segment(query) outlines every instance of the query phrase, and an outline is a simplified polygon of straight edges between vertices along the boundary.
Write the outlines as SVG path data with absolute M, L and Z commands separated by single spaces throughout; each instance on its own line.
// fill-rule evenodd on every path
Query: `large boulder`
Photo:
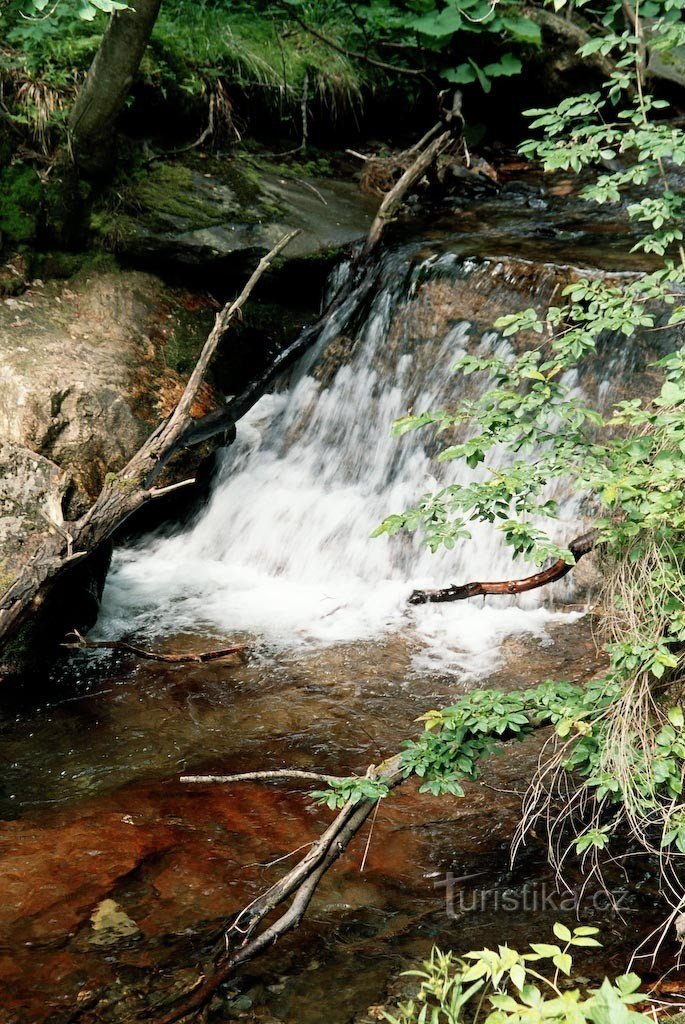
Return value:
M 11 584 L 19 572 L 52 534 L 65 532 L 62 504 L 67 489 L 68 475 L 52 462 L 20 445 L 0 439 L 0 592 L 5 591 Z
M 295 260 L 326 256 L 366 236 L 378 205 L 378 200 L 362 194 L 353 182 L 297 176 L 293 173 L 262 170 L 235 160 L 197 159 L 193 162 L 157 162 L 137 174 L 116 214 L 94 219 L 109 244 L 122 254 L 147 265 L 203 268 L 266 253 L 287 231 L 297 228 L 302 232 L 286 249 L 282 259 Z
M 65 475 L 65 515 L 72 519 L 86 509 L 101 490 L 106 475 L 122 468 L 178 397 L 183 383 L 179 370 L 188 370 L 204 339 L 211 316 L 209 310 L 189 313 L 184 309 L 185 293 L 167 288 L 158 278 L 141 272 L 83 273 L 66 284 L 54 282 L 44 285 L 39 282 L 22 295 L 0 301 L 0 439 L 30 450 L 57 465 Z

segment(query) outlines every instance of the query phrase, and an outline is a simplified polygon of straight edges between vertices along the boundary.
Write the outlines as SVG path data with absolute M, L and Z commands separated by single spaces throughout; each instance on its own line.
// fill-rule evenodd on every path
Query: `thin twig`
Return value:
M 203 784 L 217 783 L 221 784 L 242 781 L 296 779 L 329 783 L 344 778 L 343 776 L 338 776 L 309 771 L 292 769 L 283 769 L 281 770 L 268 770 L 240 773 L 229 775 L 189 775 L 180 777 L 180 782 L 184 783 Z
M 231 655 L 241 653 L 249 646 L 245 643 L 235 644 L 223 649 L 192 653 L 173 653 L 165 654 L 151 651 L 120 641 L 101 641 L 89 640 L 75 630 L 68 634 L 65 642 L 60 646 L 70 649 L 108 649 L 132 654 L 143 659 L 174 664 L 200 663 L 222 659 Z M 69 637 L 75 637 L 74 641 L 70 641 Z

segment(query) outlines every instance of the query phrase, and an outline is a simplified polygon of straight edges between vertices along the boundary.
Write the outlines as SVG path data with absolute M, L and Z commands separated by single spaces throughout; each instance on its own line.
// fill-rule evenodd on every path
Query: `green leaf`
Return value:
M 572 934 L 568 928 L 559 922 L 555 922 L 553 926 L 553 931 L 556 937 L 565 942 L 570 942 L 572 938 Z
M 567 953 L 560 953 L 553 958 L 553 964 L 566 975 L 570 975 L 572 964 L 572 957 Z
M 668 718 L 672 725 L 680 730 L 685 724 L 685 719 L 682 707 L 673 707 L 668 710 Z
M 542 943 L 530 943 L 530 946 L 540 957 L 549 958 L 561 953 L 561 948 L 557 945 Z
M 461 13 L 454 7 L 447 7 L 437 13 L 430 13 L 419 17 L 407 19 L 406 25 L 422 34 L 434 37 L 442 37 L 451 35 L 460 29 L 463 25 L 463 19 Z
M 510 977 L 513 984 L 520 990 L 524 988 L 526 974 L 525 967 L 519 963 L 515 963 L 510 970 Z
M 469 62 L 473 68 L 477 78 L 484 92 L 488 94 L 491 90 L 491 83 L 486 73 L 469 57 Z
M 442 72 L 441 77 L 447 81 L 456 84 L 467 84 L 476 81 L 476 74 L 472 66 L 466 62 L 456 67 Z
M 492 77 L 509 76 L 515 75 L 520 73 L 522 69 L 522 63 L 519 58 L 510 53 L 505 53 L 497 63 L 488 64 L 484 69 L 484 73 L 488 76 Z
M 503 26 L 512 37 L 518 41 L 538 46 L 542 43 L 541 28 L 531 19 L 524 16 L 516 17 L 502 17 L 501 21 Z

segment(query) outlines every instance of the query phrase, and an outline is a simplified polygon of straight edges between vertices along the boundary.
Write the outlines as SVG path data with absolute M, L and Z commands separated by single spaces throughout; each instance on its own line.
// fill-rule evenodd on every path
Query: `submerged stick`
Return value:
M 321 880 L 379 805 L 379 798 L 369 797 L 345 804 L 333 821 L 309 848 L 307 853 L 278 881 L 263 892 L 234 917 L 223 932 L 225 947 L 215 961 L 215 969 L 183 1002 L 160 1018 L 155 1019 L 154 1024 L 172 1024 L 202 1009 L 220 986 L 230 978 L 240 966 L 252 960 L 288 932 L 299 925 Z M 410 778 L 400 752 L 387 758 L 378 766 L 370 765 L 365 776 L 384 784 L 389 791 L 398 787 Z M 290 906 L 260 932 L 259 927 L 272 912 L 290 898 Z M 234 781 L 243 781 L 259 775 L 270 776 L 270 772 L 256 772 L 233 776 Z M 496 735 L 499 742 L 521 738 L 519 733 Z M 535 730 L 545 724 L 529 719 L 529 725 Z M 294 770 L 299 775 L 307 774 Z
M 494 582 L 472 582 L 461 585 L 452 584 L 444 588 L 428 590 L 414 590 L 407 601 L 413 605 L 447 602 L 468 599 L 476 596 L 518 594 L 538 588 L 561 579 L 571 571 L 581 558 L 595 547 L 598 539 L 598 531 L 592 530 L 572 540 L 568 547 L 575 560 L 572 564 L 560 558 L 546 569 L 522 579 Z
M 100 641 L 88 640 L 75 630 L 68 634 L 61 646 L 70 649 L 108 649 L 132 654 L 143 659 L 173 664 L 200 663 L 217 660 L 242 652 L 248 647 L 247 643 L 234 644 L 226 648 L 202 652 L 178 653 L 170 653 L 166 654 L 151 651 L 120 641 Z M 69 637 L 75 637 L 75 641 L 69 641 Z

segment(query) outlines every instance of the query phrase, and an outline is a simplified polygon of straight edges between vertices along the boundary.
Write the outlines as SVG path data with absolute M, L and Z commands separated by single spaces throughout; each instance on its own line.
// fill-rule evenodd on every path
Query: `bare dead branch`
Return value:
M 571 565 L 563 559 L 559 559 L 546 569 L 522 579 L 494 582 L 472 582 L 461 585 L 450 585 L 444 588 L 431 590 L 414 590 L 409 598 L 409 603 L 413 605 L 447 602 L 468 599 L 475 596 L 494 595 L 511 595 L 533 590 L 559 580 L 569 573 L 582 557 L 594 548 L 598 540 L 598 531 L 592 530 L 572 540 L 568 547 L 575 560 Z
M 180 782 L 185 783 L 202 784 L 229 783 L 241 781 L 274 780 L 294 779 L 327 783 L 343 778 L 342 776 L 338 776 L 303 770 L 288 769 L 280 770 L 266 770 L 240 773 L 229 775 L 192 775 L 180 777 Z
M 222 649 L 193 653 L 160 653 L 147 650 L 122 641 L 101 641 L 89 640 L 75 630 L 67 635 L 66 642 L 60 646 L 70 649 L 105 649 L 129 653 L 146 660 L 175 664 L 202 663 L 222 659 L 231 655 L 242 653 L 249 646 L 245 643 L 235 644 Z M 68 639 L 74 636 L 74 640 Z
M 151 486 L 169 459 L 183 444 L 195 426 L 191 412 L 210 363 L 222 336 L 249 297 L 259 279 L 281 252 L 300 231 L 295 230 L 288 233 L 262 258 L 238 297 L 220 311 L 182 395 L 171 415 L 157 427 L 123 470 L 107 480 L 99 496 L 89 510 L 77 521 L 65 524 L 65 536 L 48 535 L 42 547 L 0 599 L 0 646 L 42 604 L 57 578 L 78 559 L 71 552 L 76 552 L 79 560 L 96 550 L 134 512 L 151 499 L 161 496 L 168 489 Z
M 172 484 L 162 488 L 152 488 L 149 492 L 149 497 L 152 499 L 160 498 L 185 487 L 196 485 L 196 478 L 190 478 L 185 480 Z
M 423 176 L 439 155 L 453 139 L 452 131 L 444 131 L 418 154 L 414 161 L 384 198 L 367 237 L 363 252 L 367 255 L 378 243 L 386 225 L 393 218 L 407 194 Z
M 287 874 L 235 917 L 225 933 L 226 946 L 232 941 L 237 943 L 232 950 L 220 957 L 215 971 L 181 1004 L 158 1020 L 156 1024 L 172 1024 L 202 1008 L 216 991 L 235 971 L 240 965 L 251 960 L 300 923 L 321 879 L 344 851 L 377 805 L 377 800 L 365 799 L 354 803 L 348 802 L 321 836 L 310 848 L 307 853 Z M 383 782 L 390 790 L 401 784 L 405 777 L 400 765 L 400 755 L 395 755 L 377 767 L 371 766 L 366 775 Z M 261 932 L 254 934 L 267 916 L 291 896 L 292 900 L 287 910 Z
M 215 965 L 215 971 L 183 1001 L 154 1024 L 171 1024 L 200 1010 L 209 1001 L 216 990 L 243 964 L 249 962 L 300 923 L 321 879 L 340 856 L 379 804 L 377 799 L 369 798 L 346 804 L 318 839 L 312 843 L 307 852 L 289 872 L 236 915 L 222 933 L 223 943 Z M 385 784 L 389 791 L 397 788 L 408 778 L 400 754 L 394 754 L 377 766 L 371 765 L 365 775 Z M 275 909 L 291 897 L 290 907 L 259 933 L 258 928 Z M 238 782 L 261 776 L 272 776 L 270 772 L 238 774 L 227 779 Z M 518 734 L 505 734 L 496 737 L 499 742 L 520 738 Z M 542 728 L 546 724 L 530 719 L 530 726 L 535 729 Z

